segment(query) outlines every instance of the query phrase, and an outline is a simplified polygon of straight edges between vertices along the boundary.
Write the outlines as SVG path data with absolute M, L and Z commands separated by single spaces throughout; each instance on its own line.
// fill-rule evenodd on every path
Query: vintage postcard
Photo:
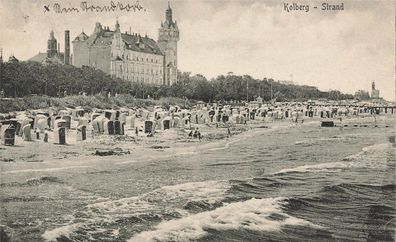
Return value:
M 88 242 L 177 241 L 395 241 L 396 221 L 395 66 L 395 1 L 355 0 L 174 0 L 0 0 L 0 241 Z

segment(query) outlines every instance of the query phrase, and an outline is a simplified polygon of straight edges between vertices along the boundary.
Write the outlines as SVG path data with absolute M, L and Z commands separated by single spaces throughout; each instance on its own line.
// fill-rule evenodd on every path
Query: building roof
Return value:
M 20 61 L 13 55 L 12 54 L 9 58 L 8 62 L 15 63 Z
M 42 63 L 47 57 L 47 53 L 41 53 L 39 52 L 38 54 L 34 56 L 27 60 L 29 61 L 33 61 Z
M 113 34 L 114 36 L 114 31 L 104 30 L 99 34 L 94 34 L 89 37 L 89 42 L 90 40 L 91 45 L 96 46 L 110 46 L 112 42 Z
M 126 45 L 126 48 L 133 51 L 153 54 L 160 55 L 164 55 L 158 46 L 156 41 L 148 37 L 147 36 L 143 37 L 137 34 L 121 33 L 121 37 L 123 41 Z M 111 46 L 113 37 L 116 32 L 108 29 L 107 27 L 102 29 L 100 23 L 97 23 L 97 28 L 98 30 L 88 37 L 84 32 L 75 38 L 75 41 L 83 41 L 87 40 L 88 44 L 95 47 L 102 47 Z
M 64 53 L 56 53 L 54 57 L 53 58 L 49 58 L 47 57 L 47 53 L 41 53 L 39 52 L 38 54 L 29 59 L 28 60 L 28 61 L 32 61 L 41 63 L 45 64 L 46 63 L 57 63 L 55 64 L 63 63 L 64 61 Z
M 74 40 L 75 41 L 84 41 L 88 39 L 89 37 L 83 32 L 79 34 Z
M 121 34 L 122 39 L 126 45 L 126 48 L 135 51 L 153 54 L 162 55 L 162 53 L 155 40 L 151 39 L 146 36 L 144 37 L 139 36 L 141 35 L 133 34 Z

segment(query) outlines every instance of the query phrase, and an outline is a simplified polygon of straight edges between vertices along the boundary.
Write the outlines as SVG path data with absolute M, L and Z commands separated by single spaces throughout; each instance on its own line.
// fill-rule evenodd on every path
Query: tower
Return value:
M 50 37 L 47 42 L 48 43 L 47 50 L 47 56 L 48 58 L 52 58 L 56 55 L 57 51 L 57 41 L 54 36 L 54 32 L 52 30 L 50 33 Z
M 381 98 L 379 96 L 379 89 L 378 91 L 375 87 L 375 83 L 373 80 L 372 84 L 371 97 L 373 99 L 377 99 Z
M 69 30 L 65 30 L 65 46 L 64 59 L 64 63 L 65 65 L 69 65 L 70 63 L 70 32 Z
M 164 55 L 164 82 L 163 84 L 167 85 L 171 85 L 177 81 L 177 43 L 179 39 L 179 30 L 176 21 L 173 21 L 172 16 L 172 10 L 168 1 L 168 7 L 165 13 L 165 22 L 162 22 L 159 31 L 158 43 L 159 47 Z
M 120 33 L 120 26 L 118 20 L 118 16 L 117 18 L 115 28 L 116 32 L 119 33 Z

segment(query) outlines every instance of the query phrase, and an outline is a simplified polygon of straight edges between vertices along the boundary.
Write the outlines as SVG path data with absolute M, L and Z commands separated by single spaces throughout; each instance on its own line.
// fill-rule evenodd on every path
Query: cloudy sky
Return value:
M 316 86 L 323 90 L 336 89 L 353 94 L 358 89 L 370 90 L 372 81 L 376 81 L 376 86 L 382 96 L 389 100 L 395 100 L 395 5 L 393 0 L 371 1 L 344 0 L 344 11 L 330 12 L 320 11 L 322 1 L 291 1 L 310 5 L 309 12 L 301 11 L 285 12 L 284 1 L 219 0 L 191 1 L 171 1 L 174 18 L 178 23 L 180 31 L 180 39 L 178 47 L 179 70 L 202 74 L 210 78 L 229 72 L 237 74 L 248 74 L 256 78 L 272 77 L 277 80 L 292 80 L 297 83 Z M 52 28 L 63 50 L 64 29 L 70 29 L 72 39 L 82 31 L 91 34 L 94 28 L 95 22 L 100 22 L 105 26 L 113 27 L 118 16 L 122 31 L 138 32 L 157 39 L 160 21 L 164 19 L 164 12 L 167 6 L 167 1 L 156 1 L 140 0 L 140 4 L 147 10 L 138 12 L 92 13 L 85 12 L 65 14 L 57 14 L 52 11 L 44 13 L 44 5 L 52 5 L 58 2 L 64 7 L 79 6 L 82 0 L 0 0 L 0 45 L 6 58 L 11 54 L 22 60 L 26 60 L 39 52 L 45 52 L 49 33 Z M 88 4 L 101 5 L 109 5 L 110 0 L 87 0 Z M 118 0 L 122 3 L 136 3 L 136 0 Z

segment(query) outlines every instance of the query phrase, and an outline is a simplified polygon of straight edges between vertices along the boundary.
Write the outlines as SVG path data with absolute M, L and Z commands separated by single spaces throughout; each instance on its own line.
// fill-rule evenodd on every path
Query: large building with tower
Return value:
M 50 34 L 49 38 L 47 42 L 47 51 L 43 53 L 39 52 L 39 53 L 28 60 L 29 61 L 34 61 L 39 62 L 45 64 L 49 63 L 58 64 L 65 64 L 67 65 L 71 63 L 70 44 L 70 31 L 66 29 L 65 34 L 65 45 L 64 52 L 60 52 L 60 45 L 54 35 L 53 31 L 50 32 Z
M 179 30 L 176 21 L 173 21 L 172 14 L 172 10 L 168 4 L 165 16 L 165 21 L 160 24 L 158 42 L 146 36 L 130 32 L 122 32 L 120 24 L 117 19 L 114 29 L 102 26 L 100 23 L 96 23 L 93 34 L 89 36 L 83 32 L 76 37 L 73 41 L 73 60 L 72 64 L 78 67 L 89 66 L 99 69 L 113 76 L 128 81 L 156 85 L 171 85 L 177 81 L 177 43 L 179 39 Z

